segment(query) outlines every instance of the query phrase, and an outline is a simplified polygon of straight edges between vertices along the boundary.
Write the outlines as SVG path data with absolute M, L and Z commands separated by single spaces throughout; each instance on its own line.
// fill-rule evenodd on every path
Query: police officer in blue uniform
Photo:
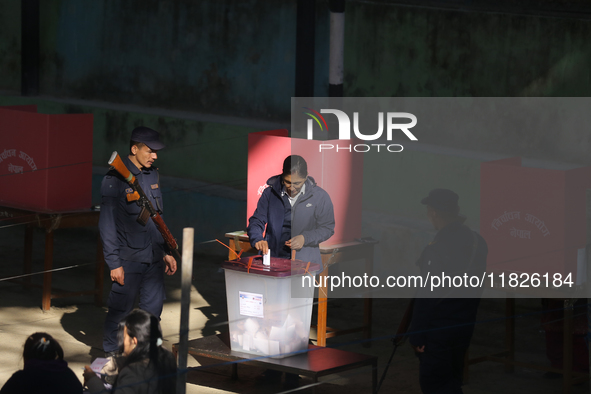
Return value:
M 108 301 L 108 310 L 104 330 L 103 348 L 107 356 L 117 354 L 119 350 L 117 335 L 119 323 L 133 310 L 136 299 L 139 293 L 139 308 L 160 317 L 165 297 L 164 274 L 173 275 L 176 271 L 176 261 L 171 255 L 167 254 L 163 238 L 151 220 L 144 225 L 137 221 L 141 208 L 136 201 L 128 201 L 127 196 L 134 192 L 116 171 L 112 170 L 103 179 L 101 187 L 102 200 L 99 223 L 99 229 L 103 244 L 104 258 L 110 270 L 112 286 Z M 163 209 L 162 195 L 157 168 L 152 165 L 157 158 L 157 151 L 164 148 L 156 131 L 144 126 L 133 129 L 131 137 L 129 155 L 121 159 L 137 180 L 154 207 L 161 213 Z
M 432 292 L 430 288 L 420 289 L 415 299 L 410 330 L 409 341 L 419 357 L 420 363 L 419 379 L 422 392 L 426 394 L 444 393 L 449 394 L 462 394 L 462 387 L 464 358 L 472 336 L 482 290 L 477 287 L 457 288 L 447 285 Z M 427 215 L 437 232 L 434 239 L 423 251 L 417 263 L 423 277 L 445 274 L 450 277 L 467 275 L 481 277 L 485 270 L 488 250 L 485 240 L 478 234 L 463 224 L 464 218 L 459 215 L 459 195 L 448 189 L 434 189 L 420 202 L 427 206 Z

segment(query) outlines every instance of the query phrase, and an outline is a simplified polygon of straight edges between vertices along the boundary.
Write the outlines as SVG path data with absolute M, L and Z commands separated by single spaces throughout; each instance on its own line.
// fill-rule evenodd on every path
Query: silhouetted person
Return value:
M 40 332 L 32 334 L 25 342 L 23 352 L 24 366 L 23 370 L 17 371 L 4 385 L 0 391 L 1 394 L 79 394 L 83 392 L 83 388 L 78 378 L 64 360 L 64 353 L 62 348 L 56 340 L 49 334 Z
M 463 364 L 465 355 L 473 333 L 481 291 L 477 288 L 448 288 L 440 288 L 433 294 L 429 288 L 421 289 L 415 301 L 410 331 L 409 341 L 419 356 L 420 364 L 420 381 L 421 389 L 425 394 L 438 393 L 462 393 Z M 434 189 L 420 202 L 427 206 L 427 215 L 437 232 L 434 239 L 423 251 L 417 263 L 423 277 L 436 275 L 461 276 L 465 274 L 481 276 L 486 268 L 487 245 L 483 238 L 463 224 L 464 218 L 459 215 L 458 195 L 449 189 Z M 457 298 L 460 294 L 471 298 Z

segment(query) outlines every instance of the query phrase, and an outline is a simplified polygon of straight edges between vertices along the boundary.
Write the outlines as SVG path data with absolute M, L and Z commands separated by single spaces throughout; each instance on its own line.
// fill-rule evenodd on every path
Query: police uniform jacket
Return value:
M 280 174 L 267 179 L 267 187 L 263 192 L 258 202 L 256 210 L 250 219 L 247 231 L 252 246 L 263 239 L 267 241 L 273 257 L 285 257 L 289 258 L 289 254 L 283 256 L 278 253 L 283 250 L 285 241 L 299 235 L 304 235 L 304 246 L 296 254 L 296 258 L 303 261 L 321 264 L 321 258 L 319 248 L 319 244 L 329 239 L 334 233 L 335 222 L 333 204 L 327 192 L 317 185 L 312 177 L 308 177 L 305 183 L 305 194 L 300 194 L 292 208 L 287 196 L 282 195 L 283 187 Z M 292 220 L 287 229 L 289 233 L 285 234 L 284 220 Z M 290 210 L 289 214 L 286 219 L 286 212 Z
M 162 260 L 165 254 L 164 240 L 151 219 L 144 226 L 137 221 L 138 216 L 141 210 L 136 201 L 128 202 L 126 196 L 133 191 L 115 170 L 111 170 L 103 179 L 101 187 L 102 200 L 99 223 L 99 229 L 103 244 L 104 255 L 105 261 L 111 270 L 122 266 L 123 261 L 135 263 L 150 263 Z M 158 172 L 156 167 L 138 169 L 127 156 L 121 158 L 126 166 L 137 179 L 141 187 L 155 209 L 162 212 L 163 206 Z
M 409 341 L 413 346 L 422 346 L 431 343 L 452 340 L 461 342 L 461 346 L 468 346 L 472 335 L 478 307 L 482 291 L 479 287 L 455 288 L 446 287 L 437 289 L 432 293 L 428 283 L 426 288 L 419 289 L 418 296 L 415 300 L 414 304 Z M 420 269 L 422 277 L 444 274 L 451 277 L 467 275 L 481 278 L 486 268 L 486 258 L 488 250 L 485 240 L 478 234 L 459 222 L 453 222 L 438 231 L 434 239 L 423 251 L 419 259 L 416 263 Z M 454 298 L 461 296 L 465 298 Z

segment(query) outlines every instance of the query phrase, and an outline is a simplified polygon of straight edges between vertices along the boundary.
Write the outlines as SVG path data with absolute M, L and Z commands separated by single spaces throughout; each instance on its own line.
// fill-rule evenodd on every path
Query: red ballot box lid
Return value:
M 226 261 L 222 264 L 222 268 L 242 272 L 259 275 L 275 277 L 288 277 L 297 275 L 301 275 L 309 273 L 313 275 L 320 271 L 320 265 L 315 263 L 310 263 L 299 260 L 293 260 L 282 258 L 270 257 L 270 266 L 263 265 L 262 256 L 251 256 L 249 257 L 243 257 L 237 260 Z

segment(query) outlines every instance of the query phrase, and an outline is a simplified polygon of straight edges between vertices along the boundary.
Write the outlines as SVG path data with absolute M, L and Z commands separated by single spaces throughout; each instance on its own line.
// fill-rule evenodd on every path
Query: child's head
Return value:
M 62 360 L 64 356 L 63 350 L 59 343 L 50 335 L 46 333 L 34 333 L 26 339 L 24 346 L 23 357 L 24 361 L 35 359 L 40 360 L 55 360 L 57 359 Z
M 150 357 L 150 352 L 155 357 L 158 353 L 157 348 L 162 345 L 162 332 L 158 318 L 144 310 L 136 309 L 131 312 L 120 325 L 119 330 L 120 349 L 125 356 L 130 356 L 133 352 L 135 358 L 140 359 Z

